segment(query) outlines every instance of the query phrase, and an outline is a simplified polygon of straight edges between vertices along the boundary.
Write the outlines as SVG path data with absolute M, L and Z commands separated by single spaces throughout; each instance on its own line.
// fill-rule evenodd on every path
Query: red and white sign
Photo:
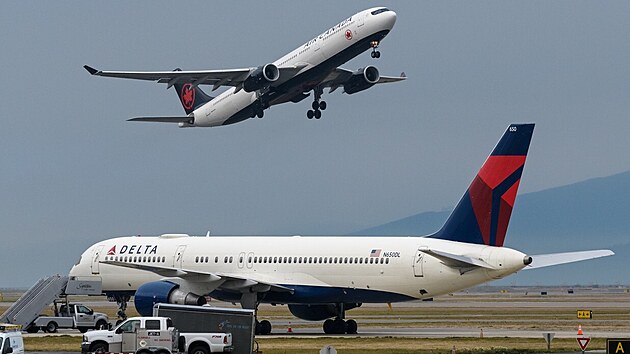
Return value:
M 351 30 L 347 30 L 345 33 L 345 37 L 347 40 L 351 40 L 353 36 L 352 32 Z
M 592 338 L 577 338 L 577 341 L 582 351 L 585 351 L 591 339 Z

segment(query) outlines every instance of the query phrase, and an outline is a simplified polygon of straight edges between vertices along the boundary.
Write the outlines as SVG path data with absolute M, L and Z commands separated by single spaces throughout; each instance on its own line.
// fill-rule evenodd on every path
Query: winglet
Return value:
M 98 74 L 99 70 L 93 68 L 87 65 L 82 66 L 92 75 Z

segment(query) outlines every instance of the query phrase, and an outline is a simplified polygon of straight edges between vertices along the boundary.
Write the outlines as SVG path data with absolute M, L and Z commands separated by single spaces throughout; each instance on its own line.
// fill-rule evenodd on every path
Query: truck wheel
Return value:
M 105 343 L 101 342 L 97 342 L 90 347 L 90 352 L 95 353 L 104 353 L 108 351 L 108 345 Z
M 46 325 L 46 332 L 51 333 L 56 333 L 58 328 L 58 326 L 56 322 L 52 321 Z
M 210 353 L 209 349 L 203 346 L 198 345 L 196 346 L 195 346 L 188 351 L 188 354 L 208 354 Z
M 106 321 L 101 319 L 96 322 L 95 329 L 100 330 L 108 329 L 108 325 Z
M 38 332 L 40 328 L 37 326 L 31 325 L 33 326 L 31 326 L 26 329 L 27 333 L 36 333 Z

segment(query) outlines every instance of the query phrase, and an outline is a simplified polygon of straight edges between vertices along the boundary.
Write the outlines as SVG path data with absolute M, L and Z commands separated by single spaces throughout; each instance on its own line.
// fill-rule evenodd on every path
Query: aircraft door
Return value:
M 250 269 L 253 267 L 253 260 L 254 254 L 253 252 L 249 252 L 247 256 L 247 268 Z
M 245 261 L 245 253 L 243 252 L 241 252 L 238 257 L 238 268 L 241 269 L 244 267 Z
M 182 268 L 183 266 L 184 256 L 184 252 L 186 248 L 186 245 L 179 245 L 174 256 L 173 265 L 173 267 L 178 268 Z
M 92 274 L 98 274 L 100 273 L 99 264 L 101 258 L 101 254 L 105 246 L 101 245 L 96 248 L 93 254 L 92 262 L 91 266 L 92 272 Z
M 425 253 L 424 255 L 423 249 L 426 249 L 426 247 L 419 247 L 416 252 L 414 259 L 413 269 L 415 278 L 416 277 L 423 277 L 424 275 L 424 259 Z

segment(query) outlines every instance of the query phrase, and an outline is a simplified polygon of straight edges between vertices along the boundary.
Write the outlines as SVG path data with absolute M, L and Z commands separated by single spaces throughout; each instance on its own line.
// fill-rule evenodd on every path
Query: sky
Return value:
M 83 251 L 96 241 L 120 235 L 176 233 L 243 235 L 336 235 L 349 233 L 422 212 L 452 208 L 508 124 L 515 122 L 537 122 L 520 193 L 536 191 L 630 170 L 630 152 L 630 3 L 622 1 L 527 1 L 389 1 L 257 2 L 235 1 L 134 1 L 86 2 L 2 1 L 0 7 L 0 63 L 2 67 L 0 149 L 0 242 L 4 250 L 0 268 L 16 270 L 2 273 L 0 287 L 28 286 L 41 277 L 55 273 L 65 274 Z M 125 122 L 132 116 L 182 115 L 182 109 L 173 90 L 151 82 L 92 77 L 81 67 L 86 64 L 105 70 L 222 69 L 259 66 L 273 61 L 358 11 L 382 4 L 397 12 L 398 18 L 392 32 L 380 43 L 381 59 L 371 59 L 368 51 L 342 66 L 351 70 L 374 64 L 383 75 L 407 74 L 406 82 L 378 86 L 351 96 L 338 91 L 324 97 L 329 106 L 320 121 L 305 118 L 310 101 L 271 107 L 262 118 L 218 128 L 179 129 L 175 125 Z

